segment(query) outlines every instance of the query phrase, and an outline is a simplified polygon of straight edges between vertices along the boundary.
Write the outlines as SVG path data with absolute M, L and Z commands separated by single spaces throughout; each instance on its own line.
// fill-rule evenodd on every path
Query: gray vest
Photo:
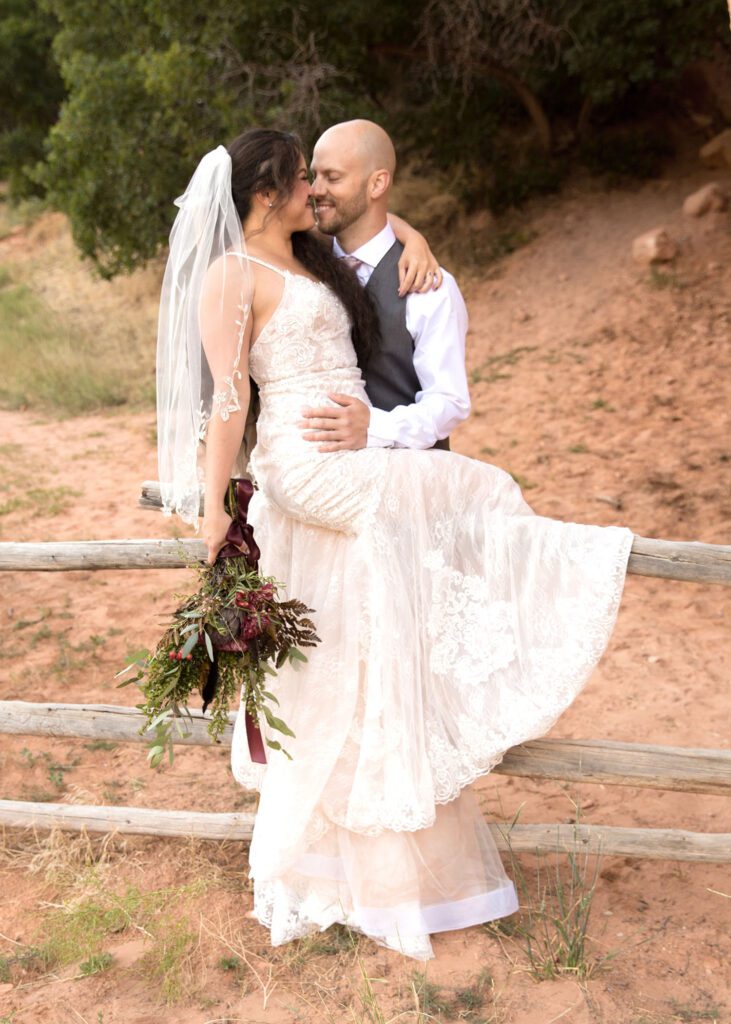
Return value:
M 364 374 L 367 393 L 374 406 L 385 411 L 390 411 L 399 405 L 409 405 L 414 404 L 416 393 L 422 389 L 413 365 L 414 340 L 406 328 L 406 297 L 398 297 L 398 262 L 404 247 L 397 240 L 375 268 L 366 286 L 366 290 L 375 306 L 378 314 L 381 332 L 381 344 L 371 354 Z M 449 450 L 449 439 L 438 440 L 434 447 Z

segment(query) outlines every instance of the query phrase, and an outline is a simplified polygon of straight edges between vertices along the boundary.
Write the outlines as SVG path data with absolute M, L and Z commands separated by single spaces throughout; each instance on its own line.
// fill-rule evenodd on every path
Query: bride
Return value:
M 534 514 L 510 475 L 494 466 L 445 451 L 371 448 L 322 454 L 298 429 L 303 407 L 328 405 L 328 393 L 346 393 L 369 404 L 360 369 L 377 339 L 378 324 L 356 277 L 311 235 L 314 219 L 304 153 L 295 135 L 256 128 L 204 157 L 180 201 L 163 288 L 158 341 L 159 474 L 165 509 L 195 523 L 202 477 L 206 496 L 202 532 L 213 562 L 231 524 L 222 504 L 229 479 L 239 469 L 252 377 L 260 398 L 256 445 L 244 455 L 257 488 L 249 512 L 262 552 L 261 568 L 313 608 L 321 643 L 299 670 L 287 665 L 271 685 L 295 737 L 287 744 L 293 760 L 271 751 L 266 766 L 251 760 L 242 713 L 238 715 L 231 752 L 234 777 L 261 794 L 248 861 L 254 884 L 254 913 L 277 945 L 340 921 L 389 947 L 422 960 L 432 956 L 430 933 L 465 927 L 513 913 L 518 902 L 469 784 L 495 767 L 509 747 L 544 734 L 579 693 L 607 644 L 618 610 L 632 538 L 628 530 L 554 521 Z

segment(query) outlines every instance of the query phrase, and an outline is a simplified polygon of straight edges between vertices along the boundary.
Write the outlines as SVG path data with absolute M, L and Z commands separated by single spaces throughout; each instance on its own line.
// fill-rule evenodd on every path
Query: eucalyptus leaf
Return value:
M 144 677 L 144 673 L 138 673 L 138 674 L 118 684 L 116 688 L 123 688 L 130 685 L 130 684 L 139 682 Z
M 209 658 L 213 663 L 214 660 L 214 653 L 212 643 L 210 637 L 206 631 L 204 631 L 204 635 L 205 643 L 207 651 Z
M 192 633 L 187 639 L 182 649 L 181 653 L 182 657 L 187 657 L 188 653 L 189 655 L 198 642 L 198 637 L 196 633 Z
M 166 709 L 158 715 L 149 723 L 147 727 L 147 731 L 150 731 L 154 729 L 161 723 L 167 719 L 171 714 L 170 709 Z
M 275 729 L 289 736 L 294 737 L 295 735 L 289 727 L 280 719 L 275 716 L 274 715 L 266 704 L 262 706 L 267 721 L 271 728 Z

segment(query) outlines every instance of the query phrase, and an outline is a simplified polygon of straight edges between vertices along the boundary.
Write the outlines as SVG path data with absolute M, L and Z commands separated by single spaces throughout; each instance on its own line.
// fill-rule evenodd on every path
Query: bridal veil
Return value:
M 157 340 L 157 395 L 159 479 L 164 513 L 176 512 L 184 521 L 197 525 L 202 480 L 201 451 L 210 419 L 218 414 L 224 420 L 240 408 L 241 364 L 245 330 L 250 311 L 251 275 L 245 252 L 241 222 L 234 203 L 231 188 L 231 157 L 222 145 L 203 156 L 183 195 L 174 201 L 179 208 L 170 236 L 170 249 L 162 287 Z

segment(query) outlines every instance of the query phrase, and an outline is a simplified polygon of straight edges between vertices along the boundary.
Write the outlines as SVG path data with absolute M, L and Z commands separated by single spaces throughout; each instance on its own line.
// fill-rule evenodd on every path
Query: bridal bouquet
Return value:
M 295 735 L 273 709 L 278 700 L 266 687 L 266 680 L 287 662 L 296 664 L 307 660 L 301 649 L 319 644 L 314 624 L 307 616 L 313 611 L 297 600 L 279 600 L 280 584 L 272 578 L 259 575 L 257 566 L 259 554 L 246 513 L 253 489 L 248 481 L 235 480 L 229 490 L 228 509 L 234 518 L 225 545 L 214 565 L 197 566 L 200 588 L 180 605 L 154 651 L 134 660 L 124 673 L 137 666 L 137 674 L 119 685 L 139 684 L 145 702 L 137 706 L 147 718 L 141 732 L 154 730 L 155 736 L 148 755 L 152 767 L 158 766 L 167 752 L 173 762 L 173 728 L 185 736 L 181 720 L 187 715 L 189 698 L 196 691 L 202 695 L 204 713 L 210 705 L 211 715 L 207 730 L 215 742 L 228 723 L 229 711 L 241 692 L 252 759 L 265 762 L 258 722 L 262 713 L 271 729 L 290 737 Z M 267 739 L 266 745 L 291 757 L 278 740 Z

